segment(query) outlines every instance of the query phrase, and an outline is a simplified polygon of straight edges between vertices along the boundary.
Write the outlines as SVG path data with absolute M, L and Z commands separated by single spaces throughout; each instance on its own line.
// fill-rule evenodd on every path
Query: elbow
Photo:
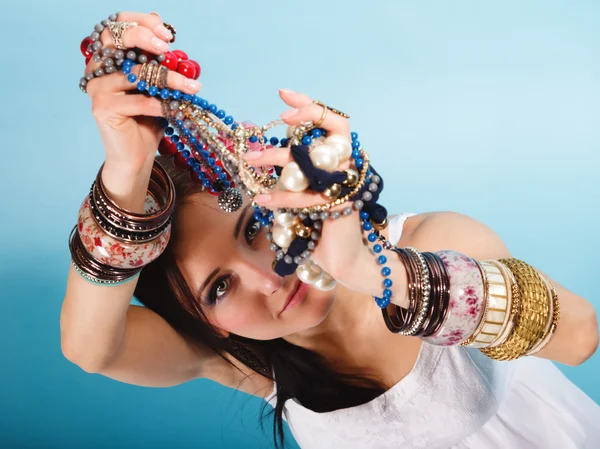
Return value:
M 574 342 L 575 344 L 574 349 L 573 362 L 568 365 L 575 366 L 582 364 L 592 357 L 597 350 L 599 345 L 599 339 L 598 318 L 592 306 L 590 311 L 577 329 L 577 335 Z
M 65 338 L 61 338 L 61 350 L 63 355 L 67 360 L 76 365 L 84 371 L 91 374 L 98 374 L 106 367 L 106 357 L 102 357 L 94 354 L 89 348 L 82 347 L 82 345 Z

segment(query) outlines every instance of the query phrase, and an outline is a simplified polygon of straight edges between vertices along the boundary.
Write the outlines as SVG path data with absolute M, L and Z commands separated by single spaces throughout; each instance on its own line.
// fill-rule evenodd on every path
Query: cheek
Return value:
M 229 307 L 224 304 L 219 307 L 218 306 L 211 316 L 211 322 L 220 328 L 241 336 L 245 336 L 251 338 L 258 331 L 262 328 L 272 326 L 272 317 L 266 311 L 250 307 L 243 308 L 237 307 Z

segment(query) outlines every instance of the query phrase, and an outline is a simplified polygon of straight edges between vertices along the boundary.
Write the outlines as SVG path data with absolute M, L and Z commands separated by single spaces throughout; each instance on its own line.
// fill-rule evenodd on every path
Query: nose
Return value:
M 255 259 L 242 258 L 237 261 L 236 271 L 245 287 L 259 292 L 268 296 L 277 292 L 284 285 L 284 278 L 280 276 L 272 270 L 270 263 L 261 263 Z

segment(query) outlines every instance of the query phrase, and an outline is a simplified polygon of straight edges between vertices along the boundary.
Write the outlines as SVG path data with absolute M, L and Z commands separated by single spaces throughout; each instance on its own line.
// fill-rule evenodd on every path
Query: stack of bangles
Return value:
M 377 202 L 385 184 L 371 163 L 355 132 L 349 137 L 330 135 L 321 127 L 328 113 L 349 117 L 343 112 L 319 102 L 324 111 L 319 121 L 288 128 L 286 138 L 267 137 L 267 132 L 284 123 L 279 119 L 261 127 L 239 121 L 203 98 L 167 88 L 168 72 L 173 69 L 197 79 L 201 68 L 193 61 L 189 63 L 185 52 L 176 51 L 155 57 L 138 50 L 122 48 L 122 34 L 136 22 L 118 22 L 118 13 L 94 26 L 94 32 L 83 40 L 81 49 L 88 62 L 92 58 L 101 66 L 79 81 L 83 91 L 90 79 L 120 70 L 140 93 L 161 99 L 168 126 L 158 149 L 161 155 L 173 158 L 175 166 L 184 171 L 203 189 L 216 196 L 223 212 L 234 212 L 242 206 L 243 190 L 250 197 L 269 192 L 276 187 L 295 192 L 308 190 L 322 194 L 323 202 L 305 208 L 282 208 L 272 211 L 253 203 L 255 219 L 268 230 L 266 236 L 274 253 L 273 270 L 281 276 L 296 274 L 304 282 L 324 291 L 334 287 L 337 282 L 311 259 L 325 221 L 342 219 L 358 212 L 382 275 L 382 295 L 375 300 L 390 331 L 409 336 L 417 336 L 431 344 L 445 346 L 459 345 L 475 347 L 493 359 L 508 360 L 536 353 L 546 345 L 556 330 L 559 318 L 558 295 L 549 280 L 526 263 L 516 259 L 477 261 L 454 251 L 420 252 L 413 248 L 396 248 L 379 232 L 387 226 L 387 210 Z M 156 162 L 149 185 L 146 214 L 135 214 L 120 208 L 106 193 L 99 174 L 80 210 L 79 221 L 70 243 L 73 263 L 79 273 L 90 281 L 101 284 L 117 284 L 133 278 L 165 249 L 170 233 L 170 220 L 174 203 L 174 188 L 165 171 Z M 395 252 L 407 270 L 409 303 L 404 309 L 392 303 L 392 281 L 383 250 Z M 289 148 L 293 160 L 284 167 L 250 167 L 245 160 L 246 153 L 278 146 Z M 106 27 L 118 49 L 102 48 L 99 37 Z M 139 78 L 130 71 L 137 62 L 142 64 Z M 164 24 L 175 34 L 172 25 Z

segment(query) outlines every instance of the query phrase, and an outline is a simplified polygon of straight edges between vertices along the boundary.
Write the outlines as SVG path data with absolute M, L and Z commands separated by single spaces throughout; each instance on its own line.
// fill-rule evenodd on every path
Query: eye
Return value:
M 215 281 L 212 285 L 209 294 L 208 300 L 209 304 L 213 305 L 217 303 L 223 299 L 226 295 L 231 286 L 232 281 L 231 276 L 222 276 Z
M 250 246 L 256 237 L 260 232 L 262 227 L 259 221 L 252 217 L 248 222 L 245 229 L 245 237 L 246 241 Z

